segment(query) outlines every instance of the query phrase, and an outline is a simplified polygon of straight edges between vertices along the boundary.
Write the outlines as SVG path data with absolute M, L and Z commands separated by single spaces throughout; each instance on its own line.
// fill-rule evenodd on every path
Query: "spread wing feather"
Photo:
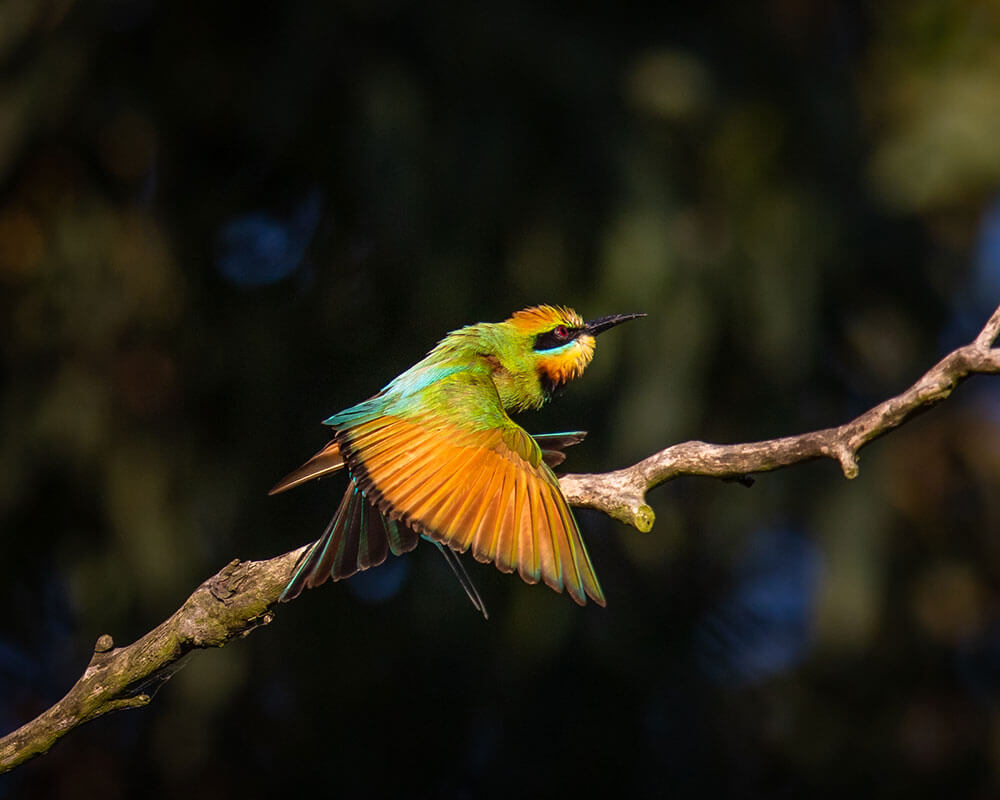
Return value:
M 505 572 L 516 570 L 527 583 L 542 581 L 557 591 L 566 590 L 579 605 L 589 597 L 603 606 L 604 598 L 576 523 L 559 488 L 558 481 L 542 457 L 542 450 L 526 432 L 507 418 L 505 424 L 470 430 L 438 415 L 424 414 L 401 416 L 387 414 L 336 432 L 341 455 L 361 491 L 376 505 L 383 516 L 401 523 L 459 553 L 470 549 L 477 561 L 494 563 Z M 576 437 L 575 433 L 556 437 Z
M 584 431 L 577 432 L 546 434 L 535 434 L 531 436 L 541 448 L 543 459 L 548 466 L 553 468 L 564 462 L 567 455 L 563 452 L 565 448 L 582 442 L 586 435 Z
M 287 475 L 268 492 L 271 495 L 286 491 L 307 481 L 333 473 L 341 469 L 344 463 L 339 451 L 339 446 L 335 440 L 329 443 L 301 466 Z

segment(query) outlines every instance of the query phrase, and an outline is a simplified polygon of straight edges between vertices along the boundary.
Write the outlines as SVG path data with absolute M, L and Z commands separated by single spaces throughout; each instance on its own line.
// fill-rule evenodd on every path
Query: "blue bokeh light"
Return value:
M 791 669 L 801 662 L 809 651 L 817 591 L 823 570 L 823 557 L 816 545 L 799 531 L 783 528 L 766 529 L 755 532 L 739 567 L 736 585 L 697 625 L 694 644 L 697 661 L 706 675 L 719 682 L 754 683 Z
M 982 217 L 976 251 L 972 293 L 988 311 L 993 308 L 995 299 L 1000 296 L 1000 195 L 998 195 Z
M 979 634 L 962 643 L 955 651 L 956 669 L 963 684 L 979 701 L 994 708 L 1000 707 L 1000 620 L 995 620 Z
M 288 218 L 280 218 L 262 211 L 252 211 L 238 216 L 226 223 L 218 233 L 216 266 L 220 274 L 227 280 L 237 285 L 250 288 L 272 284 L 289 276 L 305 264 L 305 257 L 321 217 L 323 203 L 321 193 L 314 188 L 303 199 Z
M 394 597 L 401 589 L 409 572 L 409 562 L 406 557 L 389 557 L 383 564 L 375 568 L 360 572 L 347 581 L 347 586 L 351 593 L 361 601 L 369 603 L 382 603 Z

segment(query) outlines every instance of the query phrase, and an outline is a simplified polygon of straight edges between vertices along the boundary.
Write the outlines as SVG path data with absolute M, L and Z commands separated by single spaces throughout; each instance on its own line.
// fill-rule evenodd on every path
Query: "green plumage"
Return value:
M 421 536 L 437 544 L 476 607 L 485 614 L 482 602 L 455 554 L 470 550 L 477 560 L 493 563 L 504 572 L 517 570 L 528 583 L 540 581 L 584 604 L 586 596 L 603 605 L 604 598 L 576 525 L 551 467 L 563 461 L 562 449 L 583 439 L 583 433 L 553 434 L 533 438 L 508 416 L 508 411 L 541 407 L 557 387 L 581 374 L 593 356 L 595 335 L 636 315 L 618 315 L 586 323 L 570 309 L 541 306 L 519 312 L 503 323 L 478 323 L 451 333 L 424 358 L 370 398 L 325 420 L 334 430 L 334 440 L 274 488 L 274 493 L 346 467 L 351 479 L 342 502 L 322 537 L 307 551 L 280 599 L 288 600 L 332 576 L 336 581 L 414 548 Z

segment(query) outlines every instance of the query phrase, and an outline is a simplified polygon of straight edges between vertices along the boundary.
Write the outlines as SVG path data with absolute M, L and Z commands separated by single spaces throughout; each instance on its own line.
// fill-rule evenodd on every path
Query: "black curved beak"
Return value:
M 629 314 L 617 314 L 605 316 L 585 323 L 585 332 L 595 336 L 620 324 L 627 321 L 647 316 L 645 313 L 633 313 Z

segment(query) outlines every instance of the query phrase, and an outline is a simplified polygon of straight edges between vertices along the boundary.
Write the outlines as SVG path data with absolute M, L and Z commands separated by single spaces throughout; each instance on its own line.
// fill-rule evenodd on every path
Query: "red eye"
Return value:
M 567 339 L 569 335 L 568 330 L 565 325 L 558 325 L 553 331 L 554 336 L 559 340 L 563 341 Z

